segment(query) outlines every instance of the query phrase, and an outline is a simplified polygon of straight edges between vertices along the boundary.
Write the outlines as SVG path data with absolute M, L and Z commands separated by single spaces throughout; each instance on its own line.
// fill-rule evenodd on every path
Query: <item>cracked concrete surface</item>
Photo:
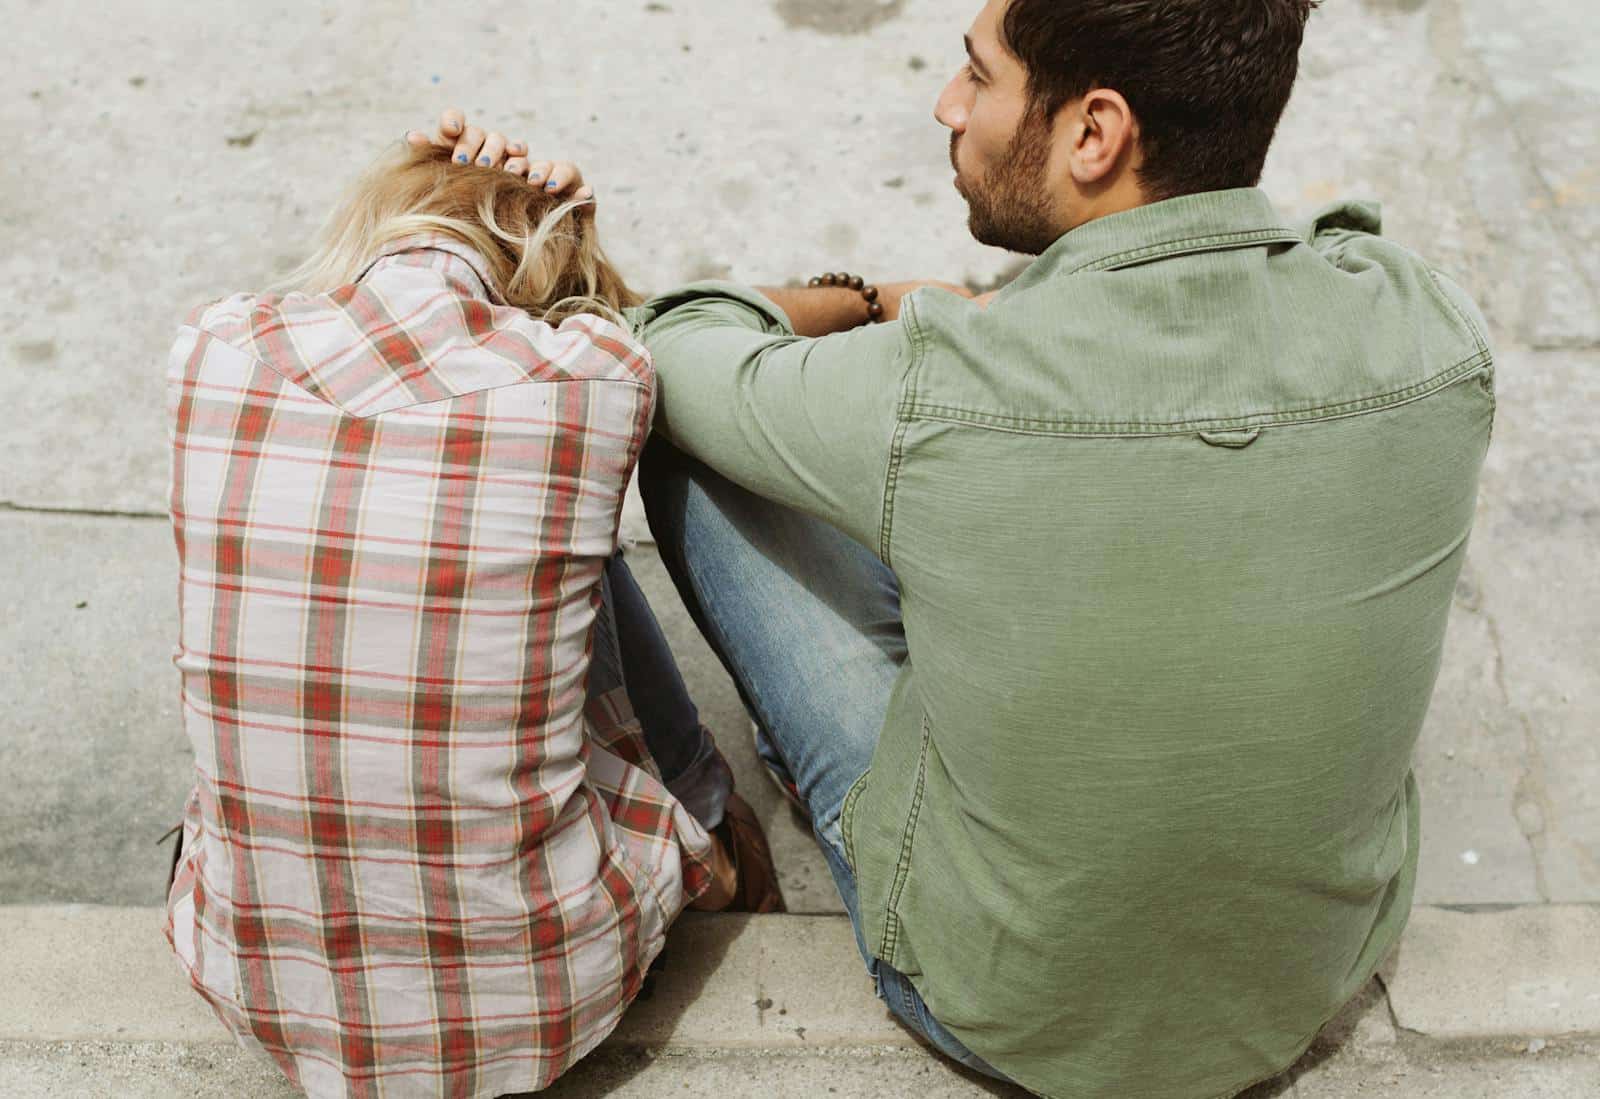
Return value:
M 564 5 L 488 5 L 472 15 L 329 6 L 287 23 L 230 0 L 198 14 L 139 0 L 118 21 L 45 18 L 19 0 L 0 0 L 15 34 L 0 44 L 13 96 L 0 98 L 0 116 L 41 153 L 93 133 L 102 151 L 63 170 L 60 157 L 26 154 L 0 176 L 0 264 L 15 292 L 0 300 L 0 373 L 19 397 L 0 474 L 0 530 L 13 566 L 0 581 L 8 617 L 5 671 L 30 687 L 10 713 L 0 756 L 21 779 L 1 804 L 0 896 L 138 901 L 153 895 L 127 820 L 165 820 L 183 778 L 149 763 L 184 751 L 166 692 L 171 557 L 161 530 L 166 459 L 160 373 L 173 322 L 194 301 L 261 280 L 290 261 L 339 187 L 387 139 L 453 101 L 530 135 L 541 148 L 582 156 L 601 189 L 612 251 L 642 286 L 703 274 L 779 280 L 844 258 L 881 274 L 934 273 L 986 287 L 1015 274 L 1020 261 L 968 241 L 930 104 L 959 51 L 972 0 L 842 5 L 826 0 L 732 8 L 703 1 L 609 5 L 588 20 L 560 22 L 561 49 L 546 40 Z M 1325 4 L 1309 29 L 1300 82 L 1268 165 L 1265 186 L 1287 213 L 1301 216 L 1340 194 L 1383 199 L 1388 233 L 1423 250 L 1483 303 L 1499 353 L 1500 413 L 1438 690 L 1417 754 L 1426 808 L 1420 902 L 1481 904 L 1600 899 L 1600 704 L 1596 697 L 1600 450 L 1588 410 L 1600 405 L 1600 132 L 1591 124 L 1600 104 L 1599 33 L 1580 4 L 1529 0 L 1511 22 L 1488 0 Z M 734 692 L 657 577 L 651 583 L 713 721 L 747 755 Z M 749 778 L 795 869 L 791 892 L 808 911 L 837 907 L 805 832 Z M 148 781 L 90 815 L 71 808 L 88 766 L 122 767 L 124 755 Z M 69 850 L 70 875 L 24 855 Z M 146 139 L 156 117 L 184 141 Z M 68 591 L 94 593 L 83 611 Z
M 761 283 L 846 264 L 883 279 L 928 274 L 986 289 L 1016 275 L 1018 260 L 968 241 L 932 106 L 979 0 L 770 0 L 739 6 L 700 0 L 593 5 L 495 1 L 471 7 L 317 3 L 286 12 L 229 0 L 199 7 L 131 0 L 116 9 L 0 0 L 9 35 L 0 40 L 0 118 L 19 145 L 0 177 L 0 377 L 14 396 L 0 486 L 0 677 L 13 688 L 0 728 L 0 902 L 156 904 L 166 856 L 152 841 L 171 823 L 189 783 L 170 657 L 174 561 L 166 526 L 162 359 L 175 322 L 193 303 L 261 282 L 290 264 L 341 186 L 384 144 L 451 102 L 583 162 L 602 195 L 602 225 L 618 264 L 644 289 L 711 274 Z M 1312 18 L 1297 91 L 1268 164 L 1264 187 L 1295 218 L 1341 196 L 1381 199 L 1387 234 L 1418 249 L 1466 287 L 1486 313 L 1498 355 L 1498 416 L 1435 696 L 1416 753 L 1424 827 L 1417 901 L 1493 919 L 1501 907 L 1600 903 L 1600 246 L 1600 22 L 1581 0 L 1331 0 Z M 1292 1072 L 1251 1095 L 1600 1095 L 1595 1048 L 1573 1038 L 1530 1055 L 1519 1045 L 1445 1047 L 1400 1025 L 1431 986 L 1442 999 L 1506 997 L 1505 1012 L 1537 1008 L 1510 951 L 1494 983 L 1451 989 L 1452 972 L 1391 971 L 1389 994 L 1373 988 Z M 837 895 L 808 835 L 757 772 L 736 695 L 644 546 L 634 559 L 703 707 L 773 838 L 789 899 L 798 912 L 837 913 Z M 221 1054 L 198 1069 L 182 1050 L 87 1046 L 38 1052 L 10 1044 L 0 1054 L 0 1093 L 116 1078 L 134 1094 L 170 1094 L 165 1082 L 257 1093 L 251 1074 Z M 811 1095 L 818 1080 L 862 1096 L 909 1077 L 928 1095 L 983 1093 L 919 1053 L 899 1051 L 857 1070 L 771 1061 L 772 1094 Z M 561 1094 L 645 1094 L 665 1080 L 727 1089 L 747 1062 L 603 1059 Z M 1571 939 L 1573 979 L 1600 974 L 1600 948 Z M 1464 955 L 1462 976 L 1488 964 Z
M 22 397 L 11 461 L 0 467 L 0 501 L 136 511 L 160 510 L 164 451 L 158 366 L 176 320 L 196 302 L 263 281 L 293 262 L 339 190 L 385 143 L 453 102 L 585 163 L 602 196 L 601 223 L 621 268 L 646 289 L 705 274 L 774 282 L 848 262 L 882 279 L 922 273 L 988 286 L 1015 260 L 965 239 L 962 202 L 950 186 L 945 135 L 930 116 L 941 83 L 957 63 L 976 0 L 841 4 L 826 0 L 782 4 L 724 5 L 705 0 L 597 6 L 585 19 L 566 18 L 570 5 L 492 3 L 463 15 L 448 7 L 317 6 L 288 21 L 237 0 L 181 10 L 165 0 L 128 0 L 115 20 L 45 16 L 22 0 L 2 2 L 13 33 L 0 42 L 0 61 L 16 94 L 0 98 L 0 118 L 28 151 L 0 177 L 0 269 L 14 292 L 0 302 L 0 373 Z M 1577 0 L 1528 0 L 1511 22 L 1491 0 L 1435 0 L 1417 5 L 1328 3 L 1314 16 L 1303 55 L 1302 76 L 1268 165 L 1265 186 L 1288 215 L 1304 216 L 1339 195 L 1381 198 L 1390 235 L 1421 248 L 1479 299 L 1503 347 L 1600 348 L 1600 170 L 1593 23 Z M 834 31 L 894 12 L 855 34 Z M 92 153 L 62 157 L 86 140 Z
M 1513 814 L 1529 846 L 1534 868 L 1535 883 L 1541 900 L 1547 902 L 1552 899 L 1544 867 L 1543 840 L 1551 807 L 1544 776 L 1545 767 L 1542 749 L 1538 738 L 1526 715 L 1514 708 L 1505 680 L 1505 660 L 1499 629 L 1492 615 L 1485 614 L 1485 622 L 1494 651 L 1494 679 L 1504 703 L 1523 732 L 1522 769 L 1515 779 L 1512 802 Z

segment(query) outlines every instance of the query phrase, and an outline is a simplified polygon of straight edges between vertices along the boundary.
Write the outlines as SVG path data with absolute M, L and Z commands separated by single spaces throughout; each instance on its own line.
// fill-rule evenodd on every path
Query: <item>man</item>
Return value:
M 655 433 L 640 474 L 652 526 L 681 593 L 745 694 L 765 761 L 807 806 L 882 995 L 900 1016 L 957 1059 L 1049 1095 L 1143 1097 L 1230 1095 L 1289 1066 L 1395 945 L 1408 915 L 1417 865 L 1419 806 L 1409 761 L 1436 675 L 1452 588 L 1461 564 L 1493 415 L 1492 360 L 1479 313 L 1456 286 L 1407 250 L 1380 239 L 1374 207 L 1338 205 L 1303 229 L 1287 228 L 1255 184 L 1292 86 L 1309 0 L 989 0 L 966 36 L 970 59 L 937 102 L 976 238 L 1039 258 L 988 304 L 933 289 L 882 294 L 882 317 L 853 289 L 761 290 L 698 282 L 647 304 L 645 336 L 662 384 Z

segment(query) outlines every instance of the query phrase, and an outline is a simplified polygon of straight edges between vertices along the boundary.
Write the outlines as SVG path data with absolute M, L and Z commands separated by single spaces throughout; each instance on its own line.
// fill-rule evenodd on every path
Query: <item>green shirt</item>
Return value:
M 798 339 L 778 307 L 746 288 L 702 282 L 656 300 L 644 310 L 660 386 L 657 426 L 680 447 L 755 492 L 825 519 L 871 547 L 899 577 L 908 650 L 870 770 L 850 792 L 842 820 L 869 949 L 911 977 L 936 1017 L 968 1047 L 1032 1090 L 1064 1096 L 1225 1096 L 1290 1064 L 1396 943 L 1410 908 L 1418 851 L 1418 795 L 1409 762 L 1434 682 L 1493 417 L 1492 360 L 1480 315 L 1461 291 L 1408 250 L 1380 238 L 1374 206 L 1335 206 L 1302 231 L 1286 228 L 1260 190 L 1195 194 L 1095 220 L 1063 236 L 985 309 L 947 291 L 914 292 L 898 320 L 820 339 Z

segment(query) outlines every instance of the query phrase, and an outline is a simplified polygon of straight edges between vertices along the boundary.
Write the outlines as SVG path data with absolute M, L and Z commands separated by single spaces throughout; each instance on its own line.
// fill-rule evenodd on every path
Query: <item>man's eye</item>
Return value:
M 970 63 L 963 65 L 962 73 L 969 82 L 975 84 L 981 84 L 981 81 Z

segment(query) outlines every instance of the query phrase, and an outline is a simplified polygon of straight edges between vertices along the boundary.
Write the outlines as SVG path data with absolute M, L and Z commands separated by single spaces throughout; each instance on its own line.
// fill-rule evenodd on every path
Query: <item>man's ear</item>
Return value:
M 1132 151 L 1137 136 L 1136 122 L 1126 99 L 1115 90 L 1100 88 L 1091 90 L 1066 109 L 1073 110 L 1071 171 L 1074 179 L 1081 187 L 1109 181 L 1121 159 Z

